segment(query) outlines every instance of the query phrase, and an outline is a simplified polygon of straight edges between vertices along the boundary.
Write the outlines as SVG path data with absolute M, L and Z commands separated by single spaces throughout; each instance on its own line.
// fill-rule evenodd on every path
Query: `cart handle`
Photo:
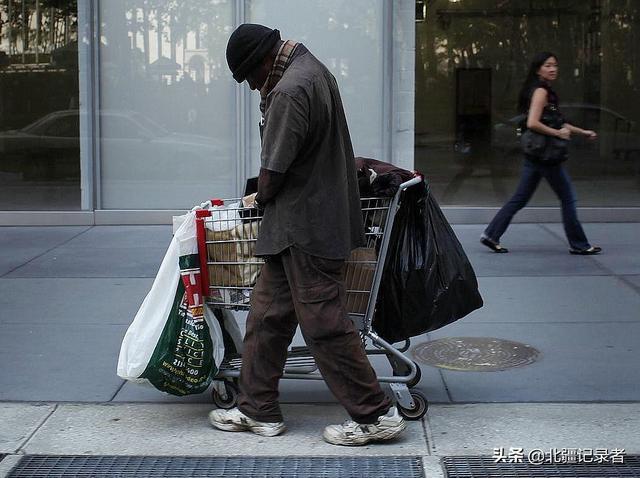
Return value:
M 419 174 L 411 179 L 403 183 L 398 187 L 403 191 L 413 186 L 422 182 L 424 180 L 423 179 Z

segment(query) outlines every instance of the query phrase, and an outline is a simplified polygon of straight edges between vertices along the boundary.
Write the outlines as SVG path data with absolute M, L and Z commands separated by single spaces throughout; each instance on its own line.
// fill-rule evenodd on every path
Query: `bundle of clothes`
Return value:
M 373 159 L 361 157 L 356 157 L 355 162 L 357 171 L 358 185 L 361 198 L 374 197 L 390 197 L 394 196 L 400 185 L 414 177 L 414 173 L 398 167 L 394 165 Z

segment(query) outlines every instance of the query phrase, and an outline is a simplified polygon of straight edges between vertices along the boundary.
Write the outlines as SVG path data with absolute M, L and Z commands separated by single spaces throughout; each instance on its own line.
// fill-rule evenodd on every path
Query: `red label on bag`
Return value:
M 188 304 L 190 308 L 196 307 L 200 307 L 203 305 L 201 272 L 199 268 L 189 269 L 181 270 L 181 275 L 184 286 Z

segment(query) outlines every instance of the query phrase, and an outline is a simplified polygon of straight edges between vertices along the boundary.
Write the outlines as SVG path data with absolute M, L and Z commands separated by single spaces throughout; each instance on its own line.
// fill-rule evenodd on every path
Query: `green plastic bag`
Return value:
M 210 384 L 213 375 L 218 371 L 213 359 L 213 345 L 209 328 L 204 316 L 204 305 L 200 303 L 193 303 L 194 294 L 191 290 L 189 282 L 196 272 L 200 276 L 198 254 L 180 257 L 180 270 L 183 278 L 178 283 L 172 307 L 152 356 L 145 370 L 140 377 L 148 380 L 158 389 L 176 395 L 185 395 L 204 392 Z M 201 281 L 196 280 L 199 287 Z
M 202 288 L 196 237 L 194 213 L 189 213 L 175 233 L 152 287 L 123 339 L 118 365 L 118 375 L 125 379 L 141 383 L 149 383 L 159 390 L 179 396 L 204 392 L 217 372 L 224 355 L 224 343 L 219 318 L 205 308 L 202 295 Z

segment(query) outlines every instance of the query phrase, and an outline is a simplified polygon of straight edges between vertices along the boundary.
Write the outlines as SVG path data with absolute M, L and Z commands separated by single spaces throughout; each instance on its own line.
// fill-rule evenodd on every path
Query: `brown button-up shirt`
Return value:
M 293 54 L 292 60 L 280 80 L 267 96 L 262 135 L 261 167 L 267 170 L 284 174 L 283 184 L 273 199 L 266 204 L 256 249 L 256 255 L 276 255 L 292 245 L 311 255 L 331 259 L 347 259 L 351 250 L 364 244 L 363 228 L 353 151 L 343 107 L 336 80 L 326 67 L 300 43 Z

